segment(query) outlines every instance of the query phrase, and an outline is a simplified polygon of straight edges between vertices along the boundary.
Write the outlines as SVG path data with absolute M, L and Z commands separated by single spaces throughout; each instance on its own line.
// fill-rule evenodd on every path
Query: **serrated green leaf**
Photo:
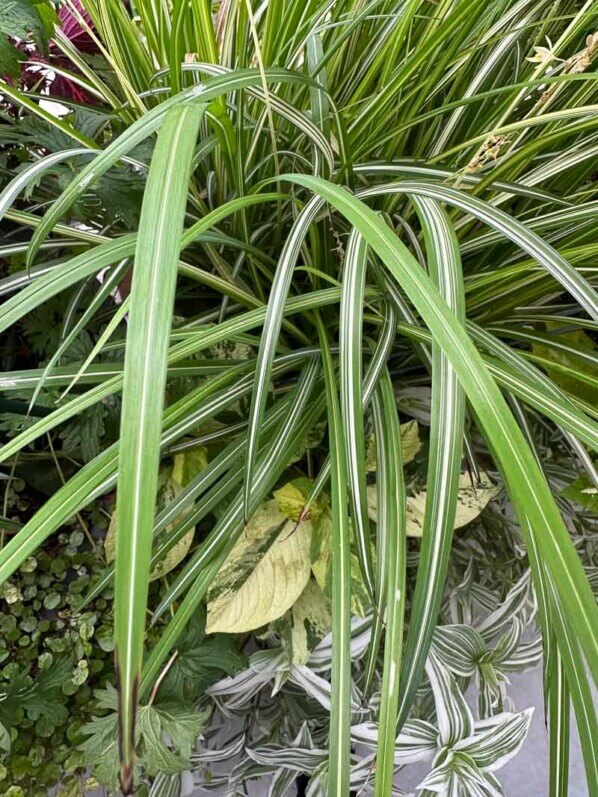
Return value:
M 0 7 L 0 75 L 7 75 L 16 76 L 18 72 L 18 63 L 24 57 L 8 40 L 9 38 L 18 40 L 33 41 L 40 47 L 44 45 L 47 34 L 47 24 L 39 13 L 43 6 L 29 0 L 5 0 Z M 49 6 L 45 6 L 45 10 L 49 10 Z M 44 18 L 48 15 L 44 12 Z

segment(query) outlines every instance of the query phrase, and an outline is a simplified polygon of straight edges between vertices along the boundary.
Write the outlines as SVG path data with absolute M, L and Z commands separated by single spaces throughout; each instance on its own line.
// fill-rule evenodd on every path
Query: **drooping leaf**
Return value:
M 124 368 L 117 502 L 118 527 L 115 564 L 115 632 L 118 679 L 121 696 L 120 713 L 121 786 L 124 793 L 129 795 L 134 789 L 134 733 L 139 680 L 141 672 L 155 504 L 160 454 L 161 423 L 167 370 L 168 344 L 176 286 L 177 268 L 195 140 L 204 108 L 189 103 L 173 108 L 164 121 L 152 159 L 143 205 L 136 248 Z
M 272 500 L 265 503 L 253 516 L 214 580 L 208 594 L 208 609 L 206 629 L 208 633 L 241 633 L 258 628 L 282 616 L 295 602 L 307 584 L 310 572 L 310 551 L 312 527 L 309 520 L 298 522 L 287 519 L 279 509 L 276 501 Z

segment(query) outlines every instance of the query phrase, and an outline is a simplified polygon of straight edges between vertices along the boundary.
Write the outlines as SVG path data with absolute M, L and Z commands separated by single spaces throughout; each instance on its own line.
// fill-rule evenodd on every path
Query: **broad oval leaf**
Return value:
M 241 536 L 216 576 L 209 591 L 206 633 L 243 633 L 263 626 L 282 616 L 295 602 L 304 590 L 310 575 L 310 551 L 312 527 L 309 521 L 297 522 L 287 519 L 279 509 L 276 501 L 272 500 L 262 505 L 250 520 Z

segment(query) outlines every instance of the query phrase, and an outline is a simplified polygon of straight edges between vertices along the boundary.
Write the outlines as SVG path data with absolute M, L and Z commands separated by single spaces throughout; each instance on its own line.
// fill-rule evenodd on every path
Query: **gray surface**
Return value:
M 544 723 L 541 667 L 525 674 L 512 676 L 512 687 L 511 694 L 518 708 L 536 706 L 529 734 L 520 753 L 499 772 L 498 776 L 503 784 L 508 797 L 545 797 L 548 793 L 548 739 Z M 569 797 L 588 797 L 580 745 L 574 719 L 572 719 L 570 758 Z
M 517 755 L 495 774 L 502 784 L 507 797 L 548 797 L 548 737 L 544 721 L 542 679 L 542 668 L 538 667 L 523 674 L 514 674 L 510 675 L 511 685 L 508 692 L 518 711 L 530 707 L 535 708 L 529 733 L 523 746 Z M 572 727 L 570 757 L 569 797 L 588 797 L 580 746 L 574 720 L 572 720 Z M 406 790 L 412 789 L 430 770 L 426 764 L 415 764 L 405 769 L 404 776 L 398 779 L 398 785 Z

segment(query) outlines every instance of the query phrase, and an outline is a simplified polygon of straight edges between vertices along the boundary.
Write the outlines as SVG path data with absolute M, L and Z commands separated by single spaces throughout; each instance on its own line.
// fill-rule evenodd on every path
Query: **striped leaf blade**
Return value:
M 353 230 L 349 237 L 345 258 L 341 299 L 339 333 L 339 372 L 341 416 L 345 441 L 346 468 L 349 482 L 354 532 L 358 555 L 366 589 L 374 597 L 374 583 L 370 539 L 370 527 L 367 509 L 364 426 L 362 386 L 362 338 L 363 302 L 367 265 L 367 245 L 359 233 Z
M 438 342 L 434 340 L 432 346 L 432 383 L 430 449 L 427 478 L 427 497 L 419 561 L 403 670 L 401 676 L 401 702 L 399 714 L 399 726 L 406 720 L 422 676 L 439 610 L 446 579 L 452 542 L 460 476 L 465 414 L 465 395 L 451 363 Z M 430 275 L 448 305 L 462 323 L 465 318 L 465 301 L 460 257 L 457 239 L 444 212 L 437 203 L 426 198 L 416 198 L 415 205 L 423 228 Z
M 121 786 L 124 794 L 132 794 L 134 789 L 135 726 L 138 690 L 142 661 L 152 536 L 160 454 L 160 442 L 169 339 L 189 177 L 196 138 L 204 107 L 189 103 L 183 104 L 168 112 L 160 132 L 151 164 L 141 215 L 134 264 L 129 322 L 125 357 L 117 497 L 117 519 L 115 577 L 115 630 L 117 675 L 119 692 L 119 723 L 121 766 Z
M 380 703 L 378 745 L 376 764 L 375 797 L 390 797 L 393 792 L 394 766 L 399 702 L 405 604 L 406 576 L 406 505 L 401 446 L 401 435 L 393 387 L 388 370 L 384 369 L 373 399 L 372 407 L 376 432 L 378 472 L 377 477 L 378 503 L 380 510 L 378 516 L 378 555 L 384 557 L 380 564 L 385 596 L 383 615 L 385 626 L 384 659 Z
M 326 388 L 331 475 L 331 493 L 333 534 L 332 545 L 332 638 L 331 703 L 327 794 L 333 797 L 345 797 L 349 792 L 351 704 L 351 665 L 350 642 L 351 621 L 350 610 L 351 588 L 349 526 L 345 444 L 336 379 L 326 332 L 322 321 L 318 317 L 318 329 Z
M 598 625 L 598 610 L 587 579 L 547 484 L 516 422 L 472 341 L 410 252 L 372 210 L 345 189 L 313 176 L 287 174 L 280 178 L 302 185 L 326 199 L 360 231 L 394 277 L 403 287 L 430 330 L 447 355 L 474 409 L 505 480 L 523 529 L 531 532 L 538 543 L 542 556 L 554 579 L 559 599 L 571 620 L 593 675 L 598 681 L 598 649 L 595 642 Z M 531 525 L 524 524 L 527 517 Z

